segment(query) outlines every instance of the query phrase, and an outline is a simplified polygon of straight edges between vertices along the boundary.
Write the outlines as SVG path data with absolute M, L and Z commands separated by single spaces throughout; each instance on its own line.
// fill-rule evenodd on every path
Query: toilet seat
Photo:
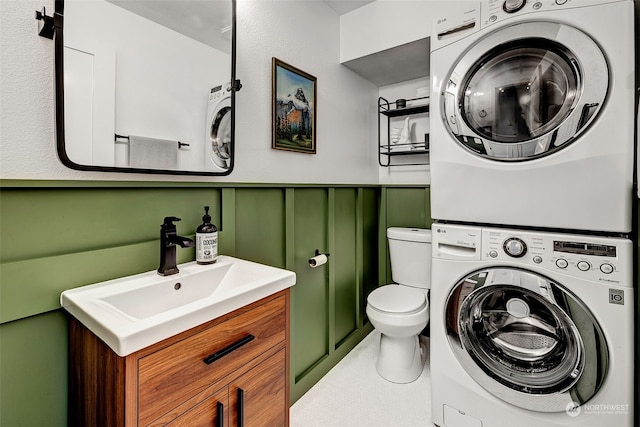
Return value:
M 367 298 L 368 304 L 371 308 L 379 312 L 394 314 L 413 314 L 425 309 L 428 303 L 425 295 L 423 291 L 413 288 L 394 284 L 380 287 L 373 291 Z

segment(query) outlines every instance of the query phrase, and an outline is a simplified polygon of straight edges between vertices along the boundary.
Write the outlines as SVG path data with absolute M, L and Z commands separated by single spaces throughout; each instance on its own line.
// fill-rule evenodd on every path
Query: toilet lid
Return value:
M 394 285 L 388 285 L 377 288 L 369 295 L 367 301 L 372 307 L 380 311 L 395 313 L 404 313 L 415 312 L 421 310 L 426 306 L 427 302 L 423 291 L 404 286 Z

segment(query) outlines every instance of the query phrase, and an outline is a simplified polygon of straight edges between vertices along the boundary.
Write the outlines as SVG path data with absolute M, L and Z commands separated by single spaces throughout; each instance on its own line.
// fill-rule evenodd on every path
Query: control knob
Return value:
M 503 5 L 503 10 L 508 13 L 514 13 L 520 10 L 525 6 L 526 2 L 526 0 L 505 0 L 504 4 Z
M 504 251 L 510 256 L 516 258 L 523 257 L 526 253 L 527 249 L 526 245 L 524 241 L 518 238 L 509 238 L 504 242 L 503 247 Z
M 579 261 L 577 264 L 578 269 L 582 271 L 586 271 L 590 270 L 591 266 L 591 265 L 589 262 L 585 261 Z
M 607 274 L 611 274 L 614 270 L 614 266 L 611 264 L 607 263 L 603 263 L 600 267 L 600 269 L 603 273 Z

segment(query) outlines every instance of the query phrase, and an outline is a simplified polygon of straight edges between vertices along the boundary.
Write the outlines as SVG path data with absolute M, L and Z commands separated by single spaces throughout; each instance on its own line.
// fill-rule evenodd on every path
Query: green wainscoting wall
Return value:
M 226 254 L 293 270 L 297 273 L 297 283 L 292 292 L 292 349 L 291 358 L 292 404 L 372 330 L 365 316 L 366 297 L 375 287 L 390 281 L 385 230 L 388 226 L 430 227 L 429 189 L 421 186 L 303 185 L 114 182 L 0 181 L 0 426 L 65 426 L 67 422 L 67 320 L 58 303 L 62 290 L 158 268 L 159 255 L 159 228 L 164 216 L 177 216 L 183 219 L 177 224 L 180 235 L 192 236 L 201 219 L 203 205 L 210 205 L 213 222 L 220 227 L 220 252 Z M 316 249 L 330 253 L 329 263 L 311 270 L 307 262 Z M 178 249 L 178 262 L 194 260 L 194 249 Z

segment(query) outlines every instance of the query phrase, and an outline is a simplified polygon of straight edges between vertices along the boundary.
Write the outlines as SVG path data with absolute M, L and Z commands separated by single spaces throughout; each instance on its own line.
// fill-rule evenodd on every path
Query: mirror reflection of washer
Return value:
M 431 78 L 432 86 L 431 119 L 431 202 L 433 218 L 451 221 L 501 224 L 628 233 L 631 229 L 633 175 L 634 99 L 634 7 L 633 0 L 483 0 L 475 2 L 454 2 L 435 20 L 431 43 Z M 597 205 L 592 202 L 595 193 L 599 198 Z M 609 206 L 617 206 L 613 214 Z
M 432 225 L 431 363 L 433 422 L 439 426 L 512 426 L 526 427 L 551 426 L 631 427 L 633 423 L 633 361 L 634 332 L 633 245 L 629 239 L 441 224 Z M 511 254 L 505 242 L 519 242 L 527 248 L 526 254 Z M 558 259 L 567 262 L 565 267 L 558 266 Z M 589 268 L 584 270 L 578 266 L 588 264 Z
M 230 147 L 232 135 L 231 128 L 231 85 L 228 83 L 213 87 L 210 91 L 208 100 L 207 119 L 207 125 L 205 137 L 205 167 L 207 171 L 214 171 L 218 172 L 228 170 L 230 166 Z

